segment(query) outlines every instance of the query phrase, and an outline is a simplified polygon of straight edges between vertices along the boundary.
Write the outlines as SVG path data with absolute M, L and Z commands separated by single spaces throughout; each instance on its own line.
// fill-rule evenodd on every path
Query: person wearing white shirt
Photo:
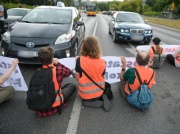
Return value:
M 65 7 L 64 3 L 59 0 L 57 2 L 57 6 L 60 7 Z

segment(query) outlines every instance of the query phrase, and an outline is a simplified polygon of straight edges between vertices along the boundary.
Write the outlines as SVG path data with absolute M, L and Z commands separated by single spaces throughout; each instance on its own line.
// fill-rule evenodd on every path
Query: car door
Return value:
M 112 17 L 111 21 L 109 23 L 109 29 L 112 34 L 115 26 L 115 24 L 116 16 L 118 15 L 114 14 Z
M 76 25 L 77 21 L 82 21 L 82 18 L 80 14 L 77 9 L 74 9 L 73 12 L 73 19 L 74 23 L 73 21 L 74 25 L 73 23 L 73 29 L 74 29 L 76 33 L 76 37 L 78 40 L 78 45 L 80 45 L 84 38 L 85 30 L 84 25 L 82 26 L 78 26 Z

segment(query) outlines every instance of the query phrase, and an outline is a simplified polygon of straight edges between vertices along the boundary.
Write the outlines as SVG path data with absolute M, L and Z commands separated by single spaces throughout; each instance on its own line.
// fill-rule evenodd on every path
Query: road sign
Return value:
M 171 6 L 171 10 L 174 10 L 174 5 L 175 7 L 174 1 Z

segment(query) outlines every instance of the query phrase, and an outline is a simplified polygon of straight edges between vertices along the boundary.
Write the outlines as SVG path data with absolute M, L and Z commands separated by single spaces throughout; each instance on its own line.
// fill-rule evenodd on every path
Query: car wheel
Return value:
M 113 42 L 117 43 L 115 42 L 117 42 L 115 31 L 114 29 L 113 34 Z
M 74 57 L 77 56 L 78 49 L 78 45 L 77 40 L 76 42 L 72 48 L 70 50 L 70 57 Z

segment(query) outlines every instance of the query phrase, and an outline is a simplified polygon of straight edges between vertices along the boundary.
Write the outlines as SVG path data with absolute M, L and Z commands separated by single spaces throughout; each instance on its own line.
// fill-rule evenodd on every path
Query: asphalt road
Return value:
M 180 69 L 173 66 L 166 61 L 161 69 L 156 69 L 156 81 L 157 83 L 152 89 L 154 97 L 154 101 L 147 111 L 140 111 L 128 105 L 126 101 L 121 98 L 119 92 L 119 82 L 112 84 L 112 89 L 114 94 L 114 98 L 112 102 L 112 109 L 110 112 L 106 112 L 101 108 L 96 108 L 98 109 L 84 107 L 81 105 L 81 101 L 78 95 L 74 94 L 60 116 L 56 115 L 43 118 L 38 116 L 32 111 L 28 110 L 25 100 L 26 100 L 26 92 L 16 92 L 12 99 L 0 105 L 0 134 L 180 134 L 180 81 Z M 84 21 L 86 28 L 86 36 L 93 35 L 98 37 L 102 46 L 103 56 L 119 56 L 134 57 L 135 47 L 143 44 L 127 42 L 121 43 L 113 43 L 112 37 L 108 32 L 108 22 L 112 17 L 105 15 L 98 15 L 95 17 L 87 17 L 83 13 Z M 152 25 L 154 32 L 154 37 L 160 37 L 162 41 L 162 44 L 180 44 L 180 32 Z M 25 80 L 28 86 L 31 77 L 34 72 L 39 66 L 19 65 Z M 78 83 L 72 78 L 67 78 L 63 83 L 69 82 Z

